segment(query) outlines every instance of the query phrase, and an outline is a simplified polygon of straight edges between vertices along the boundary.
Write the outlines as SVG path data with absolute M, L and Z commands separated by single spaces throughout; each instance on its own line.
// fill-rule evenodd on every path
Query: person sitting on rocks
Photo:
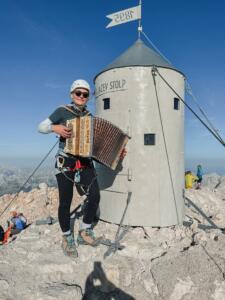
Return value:
M 10 224 L 11 226 L 11 235 L 14 235 L 19 233 L 24 229 L 25 229 L 27 221 L 23 214 L 21 213 L 18 214 L 16 211 L 12 211 L 11 214 L 12 216 L 8 222 L 8 228 Z
M 199 165 L 197 167 L 197 174 L 198 180 L 197 181 L 197 185 L 196 189 L 201 189 L 201 185 L 203 177 L 203 172 L 202 167 L 203 166 Z
M 194 181 L 195 183 L 198 179 L 198 177 L 194 175 L 193 175 L 191 171 L 186 171 L 185 174 L 185 187 L 186 189 L 190 189 L 193 188 Z
M 19 213 L 18 216 L 22 223 L 23 223 L 24 229 L 27 227 L 27 220 L 25 216 L 24 217 L 23 213 Z
M 5 235 L 3 227 L 0 225 L 0 245 L 2 245 L 4 240 L 4 233 Z
M 12 225 L 9 225 L 9 226 L 5 232 L 4 233 L 4 238 L 2 242 L 0 243 L 3 244 L 7 244 L 9 240 L 11 233 Z

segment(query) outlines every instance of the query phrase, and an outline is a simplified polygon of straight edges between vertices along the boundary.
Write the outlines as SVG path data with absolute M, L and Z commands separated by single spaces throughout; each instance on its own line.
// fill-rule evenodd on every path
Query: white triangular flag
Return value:
M 128 22 L 136 20 L 141 19 L 141 5 L 138 5 L 138 6 L 123 10 L 106 16 L 107 18 L 111 19 L 111 22 L 105 27 L 107 28 L 118 25 Z

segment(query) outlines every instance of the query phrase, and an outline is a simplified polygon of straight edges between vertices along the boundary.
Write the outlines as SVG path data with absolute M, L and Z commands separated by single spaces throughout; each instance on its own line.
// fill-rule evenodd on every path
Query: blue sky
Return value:
M 106 29 L 108 22 L 106 15 L 138 4 L 137 0 L 122 1 L 116 0 L 75 1 L 49 0 L 0 0 L 0 94 L 1 111 L 0 126 L 1 130 L 0 153 L 0 164 L 7 160 L 14 162 L 19 157 L 43 157 L 56 140 L 54 135 L 43 136 L 37 132 L 37 124 L 51 113 L 56 107 L 69 101 L 69 87 L 74 79 L 84 78 L 92 83 L 94 76 L 137 40 L 137 21 Z M 165 56 L 180 70 L 186 75 L 200 104 L 225 139 L 225 125 L 224 121 L 225 101 L 225 2 L 221 0 L 211 1 L 207 0 L 189 1 L 179 0 L 161 1 L 143 0 L 142 21 L 144 31 Z M 218 171 L 222 166 L 225 174 L 225 150 L 203 127 L 190 113 L 186 112 L 185 125 L 185 154 L 188 168 L 200 161 L 208 169 Z M 92 110 L 94 106 L 94 98 L 89 103 Z M 188 103 L 194 107 L 194 102 L 187 98 Z

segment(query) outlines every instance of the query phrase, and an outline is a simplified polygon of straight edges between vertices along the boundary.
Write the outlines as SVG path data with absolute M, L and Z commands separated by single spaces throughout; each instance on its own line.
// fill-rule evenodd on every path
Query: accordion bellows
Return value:
M 83 116 L 85 117 L 80 117 L 69 120 L 66 122 L 67 127 L 72 129 L 72 137 L 66 140 L 66 145 L 64 151 L 75 156 L 87 157 L 91 157 L 95 160 L 109 167 L 114 171 L 119 161 L 121 152 L 127 143 L 129 138 L 122 130 L 108 121 L 101 118 L 89 116 Z

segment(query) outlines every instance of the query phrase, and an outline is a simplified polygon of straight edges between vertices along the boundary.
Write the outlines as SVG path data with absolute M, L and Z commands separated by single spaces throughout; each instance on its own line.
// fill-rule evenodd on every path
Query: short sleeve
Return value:
M 60 107 L 56 109 L 49 117 L 49 118 L 53 124 L 60 124 L 62 120 L 62 108 Z

